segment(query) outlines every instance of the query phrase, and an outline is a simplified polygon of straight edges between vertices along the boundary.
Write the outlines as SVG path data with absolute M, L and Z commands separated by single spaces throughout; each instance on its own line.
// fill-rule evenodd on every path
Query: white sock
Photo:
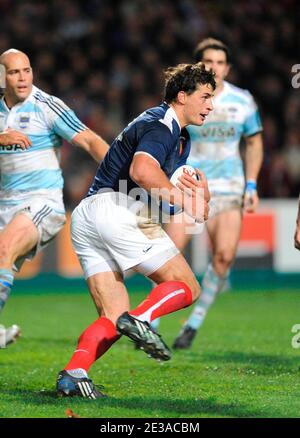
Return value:
M 69 375 L 75 378 L 87 378 L 88 376 L 87 372 L 84 369 L 80 368 L 75 368 L 77 369 L 67 370 L 66 370 Z
M 209 309 L 214 302 L 218 293 L 219 293 L 227 279 L 227 275 L 221 278 L 214 270 L 212 264 L 209 264 L 204 276 L 202 283 L 202 292 L 188 320 L 185 324 L 185 326 L 189 326 L 196 330 L 202 325 Z

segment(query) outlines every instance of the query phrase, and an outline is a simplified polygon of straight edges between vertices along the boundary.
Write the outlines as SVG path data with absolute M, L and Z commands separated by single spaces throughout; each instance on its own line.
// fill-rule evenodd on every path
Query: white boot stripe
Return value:
M 144 332 L 142 324 L 138 321 L 137 324 L 137 326 L 139 330 L 139 332 L 143 334 Z
M 140 323 L 137 321 L 135 321 L 135 323 L 139 331 L 140 333 L 141 331 Z
M 82 394 L 83 392 L 84 397 L 89 397 L 90 393 L 89 394 L 89 389 L 90 388 L 86 387 L 86 382 L 80 382 L 81 388 Z
M 86 392 L 87 396 L 90 398 L 91 396 L 92 390 L 88 382 L 82 382 L 83 386 L 84 385 Z
M 138 321 L 136 319 L 135 323 L 136 322 L 137 327 L 141 334 L 145 333 L 144 332 L 144 328 L 142 324 Z
M 89 396 L 89 393 L 86 388 L 85 382 L 81 382 L 81 386 L 85 394 L 85 396 Z
M 82 382 L 78 382 L 78 386 L 83 397 L 86 397 L 85 391 L 82 386 Z
M 96 399 L 96 396 L 95 396 L 93 388 L 91 384 L 87 382 L 84 382 L 86 386 L 88 391 L 89 391 L 88 394 L 89 398 Z

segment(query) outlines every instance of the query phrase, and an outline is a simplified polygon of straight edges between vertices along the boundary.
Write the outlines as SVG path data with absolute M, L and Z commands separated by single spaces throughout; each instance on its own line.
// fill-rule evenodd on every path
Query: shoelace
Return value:
M 100 392 L 104 390 L 105 389 L 103 385 L 99 384 L 97 384 L 93 383 L 91 379 L 87 379 L 87 383 L 88 381 L 89 383 L 93 389 L 93 390 L 95 389 L 99 391 Z
M 156 330 L 152 328 L 148 321 L 144 321 L 144 323 L 150 331 L 156 335 L 161 338 L 161 336 Z

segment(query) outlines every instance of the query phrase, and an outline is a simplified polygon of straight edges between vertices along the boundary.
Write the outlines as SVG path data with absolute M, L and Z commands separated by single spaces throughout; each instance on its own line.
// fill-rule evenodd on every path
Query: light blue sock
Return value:
M 12 271 L 7 269 L 0 269 L 0 310 L 1 312 L 9 296 L 13 283 L 14 275 Z
M 196 330 L 200 328 L 202 325 L 206 316 L 207 312 L 215 300 L 217 295 L 223 287 L 227 279 L 227 274 L 225 277 L 221 277 L 216 274 L 211 264 L 209 264 L 204 276 L 202 283 L 202 292 L 199 299 L 196 304 L 189 318 L 185 324 L 185 326 L 189 326 Z
M 156 332 L 158 328 L 160 323 L 160 318 L 156 318 L 155 320 L 151 321 L 151 323 L 150 324 L 152 328 L 153 328 Z

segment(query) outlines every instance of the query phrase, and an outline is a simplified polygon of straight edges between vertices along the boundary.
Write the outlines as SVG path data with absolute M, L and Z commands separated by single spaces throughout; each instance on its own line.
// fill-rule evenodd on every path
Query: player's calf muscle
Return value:
M 9 236 L 0 236 L 0 265 L 3 266 L 7 266 L 7 267 L 11 265 L 15 262 L 17 258 L 23 256 L 33 248 L 37 245 L 38 237 L 37 233 L 32 234 L 25 232 L 24 234 L 19 236 L 19 238 L 9 238 Z
M 186 284 L 190 287 L 192 294 L 192 299 L 194 303 L 199 297 L 201 292 L 201 288 L 199 283 L 195 277 L 189 281 L 186 281 Z
M 1 236 L 0 239 L 0 266 L 9 265 L 9 264 L 10 255 L 8 246 L 5 241 L 1 241 Z
M 193 303 L 200 295 L 201 288 L 194 274 L 187 263 L 182 255 L 179 254 L 176 256 L 156 271 L 156 272 L 149 276 L 154 282 L 158 284 L 169 281 L 180 281 L 185 283 L 190 289 L 192 294 Z
M 149 277 L 158 284 L 169 281 L 180 281 L 185 283 L 190 289 L 192 294 L 192 298 L 193 302 L 199 298 L 201 290 L 200 286 L 195 276 L 191 270 L 189 271 L 183 270 L 182 272 L 180 269 L 176 270 L 171 269 L 166 271 L 161 275 L 156 275 L 159 273 L 155 273 Z

